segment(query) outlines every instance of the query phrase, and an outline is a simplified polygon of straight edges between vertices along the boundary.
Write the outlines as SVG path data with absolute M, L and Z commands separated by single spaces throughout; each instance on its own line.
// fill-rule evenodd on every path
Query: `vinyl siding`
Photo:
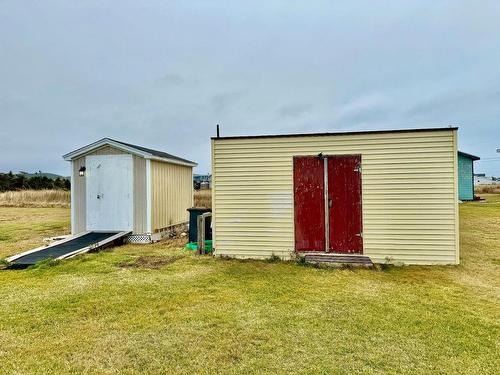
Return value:
M 167 227 L 188 221 L 188 214 L 187 209 L 193 205 L 193 190 L 192 167 L 183 166 L 179 165 L 151 160 L 151 183 L 152 231 L 155 232 Z
M 321 152 L 326 155 L 345 154 L 362 154 L 363 253 L 376 262 L 384 262 L 386 257 L 409 264 L 447 264 L 458 263 L 458 204 L 456 130 L 446 130 L 422 132 L 386 133 L 264 138 L 218 139 L 212 140 L 214 235 L 216 254 L 239 257 L 268 257 L 273 254 L 288 258 L 294 249 L 293 180 L 292 160 L 294 155 L 315 155 Z
M 86 231 L 86 177 L 79 177 L 79 170 L 81 166 L 85 166 L 85 157 L 88 155 L 106 155 L 127 154 L 125 152 L 110 146 L 105 146 L 80 157 L 72 161 L 72 206 L 72 230 L 73 234 L 77 234 Z M 146 232 L 146 184 L 145 159 L 135 155 L 133 156 L 134 170 L 134 234 L 142 234 Z

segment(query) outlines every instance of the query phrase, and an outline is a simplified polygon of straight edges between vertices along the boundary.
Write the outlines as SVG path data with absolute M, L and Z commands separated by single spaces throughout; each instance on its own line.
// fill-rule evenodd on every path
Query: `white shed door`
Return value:
M 133 162 L 132 155 L 94 155 L 86 157 L 86 224 L 87 230 L 108 231 L 124 231 L 133 229 Z

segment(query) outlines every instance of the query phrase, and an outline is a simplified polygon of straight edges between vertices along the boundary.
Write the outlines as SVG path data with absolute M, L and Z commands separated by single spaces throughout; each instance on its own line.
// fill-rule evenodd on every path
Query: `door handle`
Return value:
M 329 198 L 328 203 L 329 208 L 331 208 L 333 204 L 333 202 L 331 198 L 330 200 Z

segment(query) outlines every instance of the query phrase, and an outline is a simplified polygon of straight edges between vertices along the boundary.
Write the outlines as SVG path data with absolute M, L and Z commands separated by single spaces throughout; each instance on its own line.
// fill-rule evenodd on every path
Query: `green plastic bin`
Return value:
M 186 246 L 185 248 L 189 250 L 197 251 L 198 249 L 198 243 L 196 242 L 189 242 Z M 205 251 L 207 252 L 211 252 L 213 251 L 212 244 L 212 240 L 205 240 Z

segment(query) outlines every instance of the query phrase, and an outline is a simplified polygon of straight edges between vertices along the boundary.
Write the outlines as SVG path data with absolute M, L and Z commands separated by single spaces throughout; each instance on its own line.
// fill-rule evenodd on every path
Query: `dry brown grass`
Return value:
M 185 257 L 186 256 L 180 255 L 175 256 L 140 256 L 135 258 L 131 261 L 125 261 L 118 264 L 119 267 L 126 268 L 138 268 L 155 269 L 159 269 L 165 266 L 173 263 Z
M 0 193 L 0 206 L 7 207 L 70 207 L 70 192 L 65 190 L 22 190 L 20 191 L 9 191 Z
M 212 194 L 211 190 L 199 190 L 194 192 L 194 207 L 212 208 L 212 199 L 211 194 Z
M 20 191 L 10 191 L 0 193 L 0 207 L 70 207 L 70 192 L 63 190 L 22 190 Z M 200 190 L 194 192 L 194 207 L 202 207 L 211 208 L 211 190 Z
M 478 185 L 474 187 L 474 192 L 477 194 L 500 194 L 500 184 L 492 185 L 494 184 L 490 185 Z

